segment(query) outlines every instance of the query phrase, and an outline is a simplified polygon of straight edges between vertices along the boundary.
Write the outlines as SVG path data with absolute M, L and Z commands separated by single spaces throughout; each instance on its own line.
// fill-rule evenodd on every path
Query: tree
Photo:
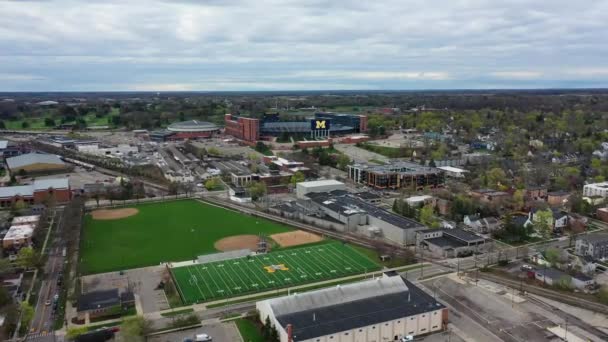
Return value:
M 34 310 L 32 306 L 27 302 L 23 301 L 20 306 L 21 310 L 21 327 L 27 329 L 29 326 L 32 319 L 34 315 Z
M 301 171 L 298 171 L 292 175 L 290 180 L 291 184 L 295 187 L 297 183 L 302 182 L 305 180 L 305 176 L 304 175 Z
M 487 182 L 488 186 L 494 188 L 504 184 L 506 181 L 506 175 L 503 169 L 499 168 L 493 168 L 486 172 Z
M 271 331 L 272 327 L 271 322 L 269 316 L 267 316 L 265 320 L 264 324 L 262 328 L 262 335 L 264 339 L 264 341 L 270 341 L 271 335 Z
M 38 261 L 38 253 L 31 247 L 25 247 L 20 249 L 17 255 L 17 259 L 16 261 L 19 266 L 28 269 L 36 266 Z
M 572 288 L 572 277 L 568 275 L 564 275 L 559 278 L 557 283 L 553 285 L 556 287 L 563 290 L 571 290 Z
M 13 271 L 13 267 L 9 259 L 5 258 L 0 258 L 0 277 L 3 275 L 10 273 Z
M 270 337 L 269 341 L 272 342 L 280 342 L 280 340 L 278 332 L 275 326 L 273 325 L 271 328 Z
M 87 327 L 77 327 L 73 328 L 69 328 L 67 331 L 66 335 L 67 339 L 72 340 L 79 336 L 88 332 L 89 331 Z
M 556 264 L 557 264 L 560 259 L 561 255 L 560 251 L 556 248 L 548 248 L 545 252 L 545 258 L 552 266 Z
M 434 213 L 434 209 L 432 205 L 431 204 L 427 204 L 420 209 L 419 214 L 419 221 L 423 224 L 432 228 L 437 228 L 439 227 L 439 223 L 437 219 L 435 218 Z
M 553 212 L 549 209 L 544 210 L 538 210 L 534 215 L 534 223 L 535 227 L 540 234 L 545 238 L 550 237 L 553 231 Z
M 515 210 L 520 210 L 524 205 L 524 190 L 521 190 L 519 189 L 515 191 L 512 198 L 513 204 Z
M 602 286 L 599 291 L 598 290 L 597 297 L 599 302 L 604 304 L 608 304 L 608 287 L 606 286 Z
M 218 177 L 214 177 L 207 179 L 204 184 L 205 188 L 209 191 L 211 191 L 215 189 L 220 185 L 220 181 Z
M 337 168 L 341 170 L 346 170 L 347 166 L 351 163 L 351 159 L 345 154 L 340 154 L 337 159 Z
M 120 333 L 121 341 L 130 342 L 145 341 L 144 335 L 149 332 L 150 328 L 150 323 L 141 316 L 129 318 L 124 319 L 120 327 Z
M 179 184 L 176 182 L 170 182 L 168 186 L 168 194 L 171 195 L 177 195 L 179 192 Z
M 24 129 L 28 129 L 30 126 L 29 122 L 25 120 L 24 120 L 21 125 L 21 128 Z
M 256 200 L 266 194 L 267 189 L 265 183 L 261 182 L 253 182 L 249 183 L 248 188 L 249 193 L 253 200 Z
M 52 118 L 48 117 L 46 119 L 45 117 L 44 123 L 46 127 L 53 127 L 55 126 L 55 122 Z

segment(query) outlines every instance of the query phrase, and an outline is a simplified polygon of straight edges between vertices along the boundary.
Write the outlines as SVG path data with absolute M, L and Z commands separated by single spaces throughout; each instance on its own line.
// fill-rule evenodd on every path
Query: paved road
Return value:
M 58 208 L 55 217 L 57 221 L 52 229 L 47 248 L 48 258 L 44 268 L 44 273 L 41 275 L 43 280 L 38 296 L 33 319 L 30 326 L 30 334 L 44 335 L 53 329 L 54 312 L 53 309 L 54 296 L 59 293 L 59 287 L 57 283 L 60 274 L 63 270 L 65 258 L 63 256 L 63 250 L 66 244 L 61 241 L 62 217 L 63 212 Z M 46 304 L 50 301 L 50 305 Z

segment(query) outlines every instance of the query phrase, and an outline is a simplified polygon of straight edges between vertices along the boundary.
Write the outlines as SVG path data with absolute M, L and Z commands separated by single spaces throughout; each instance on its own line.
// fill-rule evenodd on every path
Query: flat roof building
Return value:
M 427 334 L 443 330 L 448 321 L 448 309 L 429 295 L 410 282 L 398 276 L 384 276 L 380 278 L 282 297 L 261 301 L 256 304 L 260 317 L 263 322 L 268 318 L 278 331 L 281 342 L 317 342 L 350 341 L 354 342 L 375 341 L 394 341 L 409 335 L 414 336 Z
M 444 181 L 444 172 L 437 168 L 424 166 L 412 162 L 391 160 L 388 164 L 380 165 L 361 163 L 348 166 L 348 177 L 357 183 L 366 185 L 378 189 L 398 189 L 402 188 L 421 189 L 425 187 L 438 187 L 443 185 Z
M 61 172 L 68 170 L 69 166 L 63 162 L 59 156 L 51 154 L 28 153 L 13 157 L 7 158 L 6 161 L 8 167 L 11 173 L 16 174 L 22 171 L 28 173 L 38 173 Z
M 57 178 L 53 179 L 35 180 L 32 184 L 7 187 L 0 187 L 0 207 L 2 208 L 11 207 L 13 203 L 19 200 L 23 200 L 27 204 L 38 204 L 43 203 L 52 197 L 54 198 L 57 203 L 63 203 L 68 202 L 71 198 L 71 190 L 68 178 Z
M 341 182 L 334 180 L 319 180 L 317 181 L 301 182 L 296 184 L 296 193 L 298 198 L 304 198 L 308 193 L 325 192 L 330 192 L 336 190 L 345 190 L 346 188 L 345 184 Z
M 584 185 L 583 190 L 583 196 L 588 197 L 600 197 L 604 198 L 608 197 L 608 182 L 602 182 L 600 183 L 596 183 L 588 184 Z

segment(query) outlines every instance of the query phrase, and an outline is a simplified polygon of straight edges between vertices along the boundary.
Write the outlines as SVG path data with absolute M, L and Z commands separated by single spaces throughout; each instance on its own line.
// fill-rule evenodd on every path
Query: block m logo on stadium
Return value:
M 326 121 L 324 120 L 317 120 L 316 123 L 316 129 L 326 129 Z

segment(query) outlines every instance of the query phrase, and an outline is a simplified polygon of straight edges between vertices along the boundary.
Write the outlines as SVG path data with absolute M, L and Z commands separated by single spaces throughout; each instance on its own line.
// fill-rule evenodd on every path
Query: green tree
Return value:
M 337 159 L 337 168 L 341 170 L 346 170 L 347 166 L 351 163 L 351 160 L 348 156 L 344 154 L 340 154 Z
M 433 228 L 437 228 L 439 227 L 439 223 L 437 219 L 434 214 L 434 209 L 432 205 L 430 204 L 426 204 L 420 209 L 419 214 L 419 221 L 423 224 L 429 227 Z
M 606 286 L 602 286 L 598 292 L 596 296 L 599 302 L 604 304 L 608 304 L 608 287 Z
M 21 128 L 24 129 L 28 129 L 30 126 L 29 122 L 25 120 L 24 120 L 21 125 Z
M 271 333 L 272 325 L 269 316 L 267 316 L 265 320 L 264 324 L 262 328 L 262 335 L 264 339 L 264 341 L 270 341 L 271 337 Z
M 207 179 L 204 184 L 205 188 L 210 191 L 215 189 L 221 184 L 219 178 L 217 177 L 213 177 L 208 179 Z
M 267 190 L 266 187 L 265 183 L 261 182 L 250 182 L 247 188 L 249 193 L 253 200 L 256 200 L 265 195 Z
M 270 338 L 269 341 L 272 342 L 280 342 L 280 340 L 278 332 L 275 326 L 273 325 L 271 328 L 270 334 Z
M 149 332 L 150 328 L 149 322 L 145 320 L 142 316 L 135 316 L 137 317 L 128 318 L 124 319 L 120 327 L 120 333 L 121 341 L 128 342 L 132 342 L 145 341 L 144 335 Z
M 84 327 L 76 327 L 72 328 L 69 328 L 67 331 L 66 335 L 67 339 L 72 340 L 79 336 L 88 332 L 88 328 Z
M 290 180 L 291 184 L 295 187 L 297 183 L 302 182 L 305 180 L 305 176 L 304 175 L 301 171 L 298 171 L 292 175 Z
M 513 193 L 512 202 L 513 200 L 513 205 L 515 210 L 521 210 L 521 209 L 524 205 L 524 190 L 518 189 Z
M 506 175 L 503 169 L 499 168 L 492 168 L 486 173 L 488 186 L 494 188 L 495 188 L 501 185 L 505 185 L 506 181 Z
M 45 117 L 44 123 L 46 127 L 53 127 L 55 126 L 55 122 L 52 118 L 48 117 L 46 119 Z
M 10 273 L 13 271 L 13 267 L 9 259 L 7 258 L 0 258 L 0 277 L 3 275 Z
M 561 252 L 556 248 L 547 248 L 547 249 L 544 254 L 545 254 L 545 258 L 552 266 L 556 264 L 557 264 L 561 257 Z
M 572 288 L 572 277 L 568 275 L 562 275 L 558 280 L 556 284 L 553 284 L 558 288 L 564 290 L 571 290 Z
M 34 315 L 34 309 L 28 302 L 24 301 L 22 301 L 20 306 L 21 310 L 21 327 L 27 329 L 29 326 L 32 319 Z
M 541 234 L 545 238 L 550 237 L 553 231 L 553 213 L 549 208 L 544 210 L 539 210 L 535 213 L 534 218 L 534 225 L 540 235 Z
M 38 261 L 38 253 L 31 247 L 24 247 L 19 250 L 17 257 L 16 263 L 21 267 L 28 269 L 36 266 Z

